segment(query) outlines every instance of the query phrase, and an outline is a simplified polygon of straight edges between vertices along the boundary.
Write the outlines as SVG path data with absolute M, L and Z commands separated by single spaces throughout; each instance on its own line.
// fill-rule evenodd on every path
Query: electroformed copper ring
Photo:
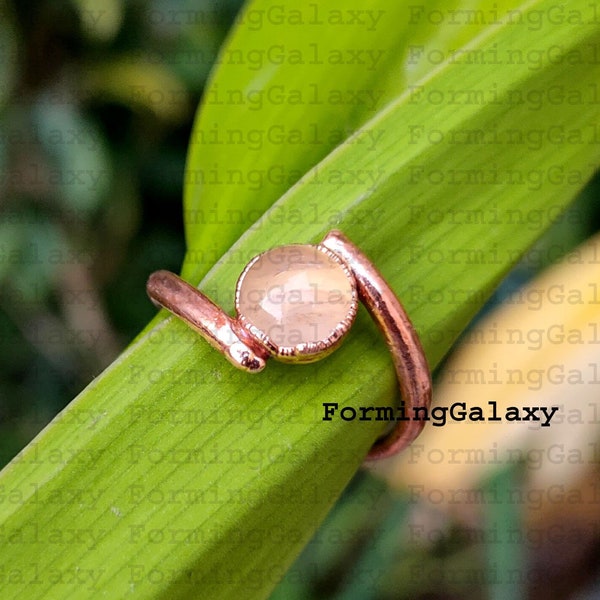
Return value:
M 382 332 L 392 355 L 403 403 L 407 412 L 421 406 L 429 409 L 431 398 L 431 381 L 427 362 L 418 337 L 404 309 L 382 276 L 363 253 L 339 231 L 330 231 L 319 245 L 290 245 L 274 248 L 256 256 L 244 269 L 237 282 L 235 298 L 236 317 L 232 318 L 197 289 L 169 271 L 156 271 L 148 279 L 147 292 L 153 301 L 171 312 L 197 331 L 236 367 L 251 373 L 262 371 L 269 356 L 285 362 L 306 363 L 321 359 L 338 347 L 354 321 L 360 299 Z M 424 425 L 424 420 L 397 421 L 393 430 L 375 443 L 367 455 L 368 460 L 388 457 L 407 447 L 420 433 Z

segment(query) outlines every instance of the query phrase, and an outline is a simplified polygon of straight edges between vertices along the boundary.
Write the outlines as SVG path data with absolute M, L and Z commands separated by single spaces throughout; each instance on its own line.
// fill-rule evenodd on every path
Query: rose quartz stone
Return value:
M 312 245 L 291 245 L 272 249 L 260 255 L 246 270 L 239 283 L 237 299 L 238 313 L 278 347 L 291 347 L 305 343 L 327 342 L 334 333 L 337 326 L 353 314 L 355 307 L 353 278 L 336 259 Z

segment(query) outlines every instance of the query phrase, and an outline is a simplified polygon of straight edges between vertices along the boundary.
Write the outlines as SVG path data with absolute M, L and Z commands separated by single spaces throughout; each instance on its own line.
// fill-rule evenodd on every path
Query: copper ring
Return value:
M 201 292 L 174 274 L 163 270 L 153 273 L 148 280 L 147 291 L 154 303 L 167 309 L 197 331 L 235 366 L 248 372 L 258 372 L 264 368 L 269 357 L 288 362 L 311 362 L 322 358 L 338 347 L 353 323 L 359 300 L 363 303 L 382 332 L 391 353 L 399 385 L 402 400 L 406 413 L 422 406 L 428 411 L 431 400 L 431 379 L 426 359 L 418 337 L 404 309 L 382 276 L 360 249 L 338 231 L 330 231 L 319 245 L 298 245 L 282 246 L 260 254 L 249 263 L 241 274 L 236 287 L 236 317 L 232 318 Z M 392 430 L 373 445 L 366 458 L 371 460 L 388 457 L 407 447 L 423 430 L 424 420 L 398 420 Z

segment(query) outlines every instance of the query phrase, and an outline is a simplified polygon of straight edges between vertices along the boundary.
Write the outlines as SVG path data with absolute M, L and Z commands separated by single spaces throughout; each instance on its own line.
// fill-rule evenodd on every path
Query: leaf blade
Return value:
M 436 61 L 422 59 L 433 54 L 455 52 L 486 27 L 486 20 L 468 20 L 442 29 L 429 17 L 411 15 L 413 8 L 400 3 L 374 2 L 367 10 L 360 1 L 331 0 L 324 6 L 293 1 L 275 11 L 267 0 L 255 0 L 247 5 L 239 20 L 242 25 L 236 29 L 222 51 L 195 123 L 188 154 L 186 183 L 184 191 L 184 215 L 188 253 L 182 269 L 184 277 L 199 281 L 228 248 L 292 185 L 389 101 L 436 69 Z M 358 144 L 377 145 L 379 133 L 363 128 Z M 427 7 L 432 14 L 448 9 L 448 2 L 435 1 Z M 510 2 L 503 1 L 495 4 L 497 14 L 512 8 Z M 486 3 L 475 1 L 473 11 Z M 452 3 L 461 8 L 461 0 Z

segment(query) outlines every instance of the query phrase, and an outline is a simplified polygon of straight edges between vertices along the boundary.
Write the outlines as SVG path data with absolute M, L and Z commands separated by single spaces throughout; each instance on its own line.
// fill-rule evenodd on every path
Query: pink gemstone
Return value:
M 282 356 L 298 357 L 325 353 L 349 328 L 356 313 L 357 300 L 353 276 L 339 258 L 325 248 L 309 245 L 290 245 L 272 249 L 256 257 L 246 268 L 238 282 L 236 305 L 241 322 L 273 352 Z

